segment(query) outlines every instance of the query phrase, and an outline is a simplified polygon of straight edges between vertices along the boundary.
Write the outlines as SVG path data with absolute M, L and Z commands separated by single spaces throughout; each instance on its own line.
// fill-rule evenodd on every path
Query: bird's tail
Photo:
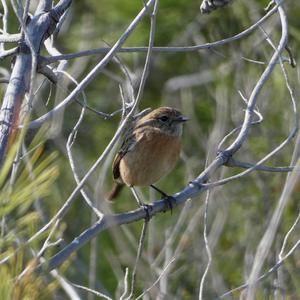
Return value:
M 117 183 L 115 182 L 110 192 L 107 194 L 106 199 L 106 200 L 111 201 L 112 201 L 118 196 L 124 185 L 123 183 Z

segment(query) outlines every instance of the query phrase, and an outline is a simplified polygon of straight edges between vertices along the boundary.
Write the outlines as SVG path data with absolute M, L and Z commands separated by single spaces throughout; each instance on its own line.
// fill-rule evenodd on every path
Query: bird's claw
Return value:
M 150 221 L 151 217 L 150 212 L 152 210 L 152 206 L 144 203 L 140 206 L 144 209 L 144 210 L 146 214 L 145 220 L 146 222 Z
M 166 208 L 165 211 L 163 212 L 165 212 L 169 209 L 171 211 L 171 215 L 172 215 L 173 203 L 176 203 L 176 199 L 173 197 L 167 194 L 155 186 L 154 185 L 150 185 L 151 187 L 162 195 L 163 199 L 164 200 L 166 205 L 165 204 Z
M 167 195 L 162 199 L 164 200 L 166 205 L 166 210 L 165 210 L 166 212 L 168 208 L 169 209 L 171 213 L 172 216 L 173 206 L 173 202 L 175 202 L 175 198 L 171 196 Z

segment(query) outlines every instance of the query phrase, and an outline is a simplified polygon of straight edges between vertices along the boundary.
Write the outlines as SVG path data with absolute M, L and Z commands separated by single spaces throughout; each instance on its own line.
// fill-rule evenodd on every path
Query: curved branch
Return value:
M 22 37 L 21 34 L 1 34 L 0 37 L 0 43 L 15 43 L 20 42 Z
M 277 11 L 279 5 L 276 5 L 265 15 L 255 23 L 243 31 L 231 37 L 217 41 L 200 45 L 177 47 L 153 47 L 152 50 L 153 52 L 166 53 L 195 52 L 200 50 L 209 49 L 224 45 L 238 40 L 250 34 L 269 18 L 272 15 Z M 77 53 L 66 54 L 53 56 L 43 57 L 43 63 L 54 63 L 60 60 L 67 60 L 85 56 L 99 54 L 105 54 L 109 52 L 112 48 L 108 47 L 100 48 L 82 51 Z M 115 52 L 127 53 L 147 52 L 148 47 L 126 47 L 120 48 Z
M 16 47 L 8 50 L 4 50 L 0 52 L 0 59 L 3 59 L 7 57 L 12 56 L 18 53 L 18 47 Z
M 298 171 L 299 173 L 300 169 L 299 168 L 295 166 L 281 167 L 272 167 L 263 165 L 259 165 L 245 162 L 233 159 L 234 158 L 230 158 L 226 164 L 225 165 L 225 166 L 232 167 L 237 167 L 245 169 L 248 169 L 253 168 L 254 170 L 266 172 L 283 173 L 295 171 Z

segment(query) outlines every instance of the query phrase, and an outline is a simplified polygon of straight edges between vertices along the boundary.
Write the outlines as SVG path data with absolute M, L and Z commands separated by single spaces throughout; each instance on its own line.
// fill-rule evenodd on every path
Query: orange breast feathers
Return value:
M 174 167 L 180 155 L 181 146 L 180 137 L 162 133 L 161 131 L 154 130 L 151 132 L 144 132 L 140 138 L 136 142 L 132 149 L 124 155 L 120 162 L 119 168 L 121 177 L 124 183 L 129 186 L 148 186 L 156 182 L 170 172 Z

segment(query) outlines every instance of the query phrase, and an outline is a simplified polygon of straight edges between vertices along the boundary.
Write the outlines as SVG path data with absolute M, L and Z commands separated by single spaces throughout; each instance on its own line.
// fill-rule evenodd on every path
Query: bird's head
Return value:
M 180 111 L 174 108 L 168 107 L 160 107 L 155 109 L 146 115 L 138 121 L 137 126 L 139 128 L 146 126 L 152 126 L 161 130 L 167 134 L 178 136 L 182 135 L 182 127 L 183 123 L 190 119 L 183 115 Z

